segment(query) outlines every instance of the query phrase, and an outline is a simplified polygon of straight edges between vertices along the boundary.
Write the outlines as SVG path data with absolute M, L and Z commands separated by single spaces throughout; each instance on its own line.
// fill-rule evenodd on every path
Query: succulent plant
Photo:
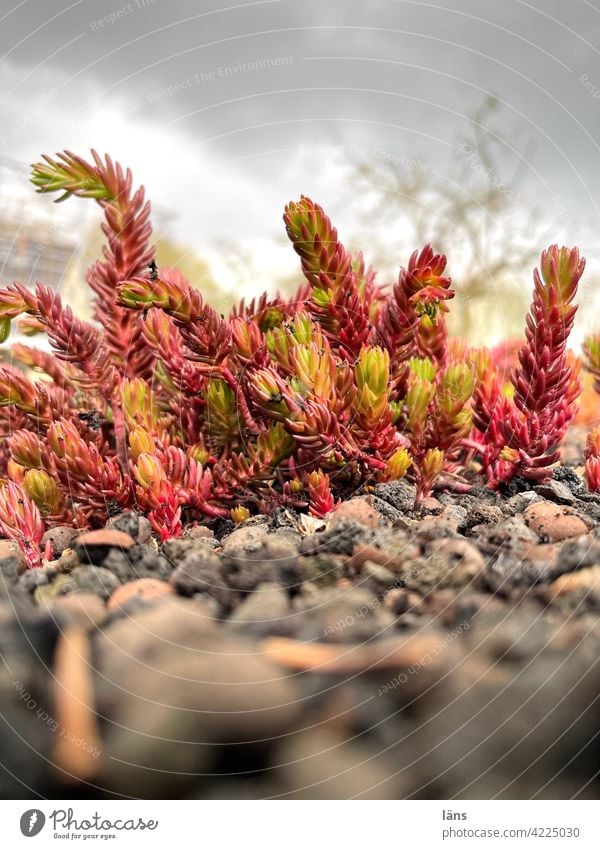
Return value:
M 228 517 L 237 523 L 285 504 L 323 517 L 342 497 L 380 482 L 407 478 L 416 484 L 416 501 L 440 487 L 467 489 L 485 473 L 492 486 L 519 474 L 537 481 L 551 474 L 566 428 L 574 413 L 578 391 L 577 370 L 565 347 L 575 312 L 573 301 L 584 263 L 575 249 L 551 247 L 542 254 L 541 269 L 534 274 L 534 297 L 508 398 L 501 371 L 492 354 L 449 339 L 444 316 L 454 295 L 444 258 L 428 245 L 413 254 L 391 289 L 381 286 L 361 255 L 347 251 L 322 208 L 305 197 L 285 207 L 284 225 L 300 260 L 305 281 L 292 299 L 264 296 L 221 316 L 176 269 L 157 268 L 151 241 L 150 210 L 142 188 L 134 191 L 131 173 L 93 152 L 91 162 L 67 152 L 34 165 L 32 180 L 38 191 L 95 200 L 103 211 L 104 252 L 86 276 L 94 298 L 94 321 L 81 321 L 53 290 L 40 284 L 33 290 L 17 283 L 0 290 L 0 337 L 5 341 L 16 318 L 26 333 L 45 332 L 53 353 L 20 344 L 12 346 L 12 365 L 0 366 L 0 422 L 1 434 L 0 532 L 19 543 L 32 567 L 41 564 L 40 542 L 45 528 L 61 522 L 80 527 L 100 527 L 113 512 L 128 508 L 145 513 L 161 540 L 181 534 L 186 522 Z M 597 437 L 587 446 L 590 487 L 596 479 Z M 600 358 L 591 344 L 587 358 L 600 375 Z
M 518 352 L 518 361 L 510 376 L 513 392 L 512 399 L 502 394 L 489 362 L 484 365 L 478 390 L 476 422 L 486 441 L 485 465 L 490 483 L 506 481 L 517 475 L 533 481 L 543 480 L 550 474 L 549 470 L 559 459 L 562 440 L 575 413 L 580 388 L 577 366 L 567 350 L 567 343 L 577 308 L 573 303 L 585 264 L 577 249 L 559 248 L 554 245 L 542 253 L 540 270 L 535 269 L 533 298 L 525 329 L 526 340 Z

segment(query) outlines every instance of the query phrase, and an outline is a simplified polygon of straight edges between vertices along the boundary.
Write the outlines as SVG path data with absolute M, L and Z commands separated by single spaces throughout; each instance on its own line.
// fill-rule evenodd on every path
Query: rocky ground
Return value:
M 564 465 L 550 482 L 532 489 L 519 482 L 501 495 L 481 488 L 468 495 L 438 495 L 413 512 L 413 489 L 404 482 L 381 484 L 344 502 L 326 522 L 284 510 L 236 526 L 223 520 L 208 527 L 189 527 L 185 537 L 157 546 L 146 520 L 130 513 L 114 517 L 105 529 L 79 534 L 67 528 L 49 531 L 55 559 L 42 569 L 26 571 L 12 543 L 0 541 L 0 695 L 4 720 L 0 725 L 0 791 L 3 797 L 284 798 L 596 798 L 599 792 L 600 734 L 600 498 L 586 493 L 578 474 Z

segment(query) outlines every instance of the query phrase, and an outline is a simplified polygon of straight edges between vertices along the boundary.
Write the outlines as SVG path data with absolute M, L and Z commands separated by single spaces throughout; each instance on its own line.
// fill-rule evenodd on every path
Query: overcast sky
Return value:
M 174 235 L 209 250 L 226 234 L 267 253 L 268 238 L 279 226 L 284 202 L 305 192 L 334 212 L 342 232 L 349 219 L 349 186 L 326 146 L 355 147 L 401 159 L 418 159 L 442 174 L 456 152 L 457 140 L 467 135 L 475 108 L 490 93 L 499 99 L 504 157 L 508 171 L 520 166 L 523 198 L 579 230 L 583 249 L 596 260 L 600 253 L 592 236 L 600 230 L 600 0 L 437 0 L 259 0 L 249 3 L 221 0 L 73 0 L 8 0 L 0 13 L 0 155 L 25 163 L 45 152 L 69 148 L 81 153 L 93 146 L 129 164 L 172 226 Z M 295 266 L 292 253 L 280 257 L 286 274 Z M 390 253 L 395 251 L 392 221 Z

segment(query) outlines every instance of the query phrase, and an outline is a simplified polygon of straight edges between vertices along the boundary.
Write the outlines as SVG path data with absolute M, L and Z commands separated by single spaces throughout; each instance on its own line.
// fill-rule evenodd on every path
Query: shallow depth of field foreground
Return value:
M 4 345 L 0 370 L 0 687 L 2 704 L 0 789 L 4 797 L 98 798 L 594 798 L 598 795 L 600 658 L 600 429 L 590 428 L 600 389 L 600 334 L 587 336 L 580 352 L 569 346 L 586 261 L 575 247 L 541 246 L 522 337 L 489 350 L 448 335 L 446 315 L 461 308 L 440 246 L 417 246 L 393 282 L 381 281 L 361 253 L 347 250 L 323 208 L 304 195 L 286 205 L 283 224 L 299 262 L 297 294 L 243 302 L 223 315 L 176 269 L 156 265 L 149 204 L 127 169 L 95 153 L 88 159 L 66 152 L 33 165 L 32 181 L 39 192 L 73 204 L 95 204 L 103 222 L 104 251 L 86 275 L 95 310 L 91 322 L 78 318 L 51 286 L 13 284 L 0 290 L 0 331 Z M 9 343 L 13 331 L 33 340 Z

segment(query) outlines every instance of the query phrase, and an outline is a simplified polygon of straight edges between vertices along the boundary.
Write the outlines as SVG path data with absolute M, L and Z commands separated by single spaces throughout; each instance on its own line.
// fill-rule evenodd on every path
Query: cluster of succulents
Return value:
M 222 517 L 238 522 L 285 505 L 325 516 L 341 498 L 381 482 L 407 478 L 415 483 L 417 501 L 443 487 L 466 492 L 475 482 L 497 487 L 517 476 L 536 482 L 552 474 L 565 432 L 577 409 L 579 361 L 566 348 L 576 309 L 573 302 L 585 263 L 576 249 L 549 247 L 534 274 L 533 299 L 516 365 L 507 381 L 494 354 L 448 338 L 445 316 L 454 293 L 444 257 L 427 246 L 413 254 L 391 289 L 381 285 L 361 254 L 347 251 L 322 208 L 305 197 L 285 207 L 284 222 L 305 278 L 294 298 L 266 297 L 242 303 L 226 318 L 205 302 L 200 291 L 174 269 L 156 268 L 148 205 L 142 188 L 134 190 L 130 171 L 94 153 L 91 163 L 68 152 L 34 165 L 32 180 L 39 192 L 94 199 L 103 211 L 104 254 L 86 274 L 94 301 L 93 323 L 80 320 L 53 290 L 40 284 L 33 290 L 17 283 L 0 290 L 0 335 L 5 342 L 14 319 L 25 334 L 45 333 L 54 351 L 15 343 L 0 370 L 0 533 L 18 542 L 33 567 L 41 562 L 40 542 L 46 527 L 65 523 L 80 527 L 99 527 L 115 512 L 132 508 L 145 514 L 162 540 L 181 534 L 187 523 Z M 600 434 L 595 433 L 587 448 L 590 489 L 600 486 Z M 600 340 L 589 339 L 585 350 L 586 366 L 600 377 Z

